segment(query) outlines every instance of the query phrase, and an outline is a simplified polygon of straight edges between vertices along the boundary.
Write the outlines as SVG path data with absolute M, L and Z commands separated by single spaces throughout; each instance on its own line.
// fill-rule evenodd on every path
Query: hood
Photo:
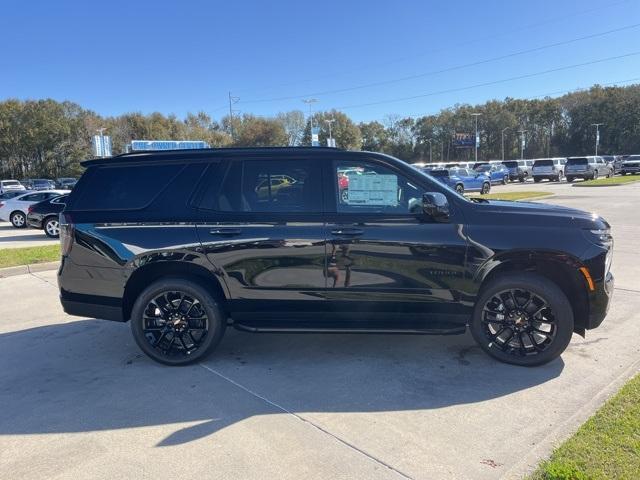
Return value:
M 478 213 L 494 214 L 499 216 L 504 217 L 505 222 L 513 222 L 512 215 L 517 215 L 524 218 L 518 218 L 518 223 L 526 222 L 530 225 L 550 226 L 550 224 L 559 225 L 565 225 L 571 228 L 580 228 L 603 229 L 611 227 L 605 220 L 596 213 L 592 213 L 563 206 L 533 202 L 491 200 L 486 202 L 476 204 Z

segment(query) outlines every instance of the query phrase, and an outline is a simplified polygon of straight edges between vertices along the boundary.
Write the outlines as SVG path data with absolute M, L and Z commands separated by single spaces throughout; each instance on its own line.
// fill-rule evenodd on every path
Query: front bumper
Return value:
M 590 306 L 586 329 L 592 329 L 596 328 L 602 323 L 608 312 L 613 294 L 615 281 L 611 272 L 607 272 L 605 279 L 599 282 L 595 282 L 596 290 L 590 294 Z

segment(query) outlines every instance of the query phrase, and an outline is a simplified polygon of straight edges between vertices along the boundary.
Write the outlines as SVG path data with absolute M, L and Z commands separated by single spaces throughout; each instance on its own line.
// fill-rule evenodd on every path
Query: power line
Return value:
M 604 62 L 639 55 L 640 51 L 636 51 L 627 54 L 603 58 L 591 61 L 570 65 L 555 68 L 537 72 L 486 82 L 471 85 L 463 87 L 448 89 L 421 94 L 373 102 L 335 107 L 334 108 L 338 110 L 345 110 L 349 109 L 393 103 L 449 93 L 461 91 L 508 82 L 521 79 L 529 78 L 550 73 L 561 71 Z
M 471 67 L 485 64 L 501 60 L 570 44 L 640 27 L 640 22 L 622 27 L 549 44 L 544 45 L 473 62 L 431 71 L 388 80 L 375 82 L 337 89 L 313 92 L 302 95 L 296 95 L 265 99 L 251 100 L 243 101 L 243 104 L 275 102 L 289 100 L 305 98 L 309 96 L 315 96 L 328 95 L 347 92 L 362 89 L 392 84 L 458 70 Z
M 415 55 L 397 58 L 377 63 L 377 67 L 399 63 L 416 58 L 424 57 L 429 54 L 442 52 L 452 48 L 456 48 L 475 44 L 510 35 L 512 33 L 517 33 L 565 20 L 569 18 L 573 19 L 578 16 L 587 14 L 604 9 L 609 9 L 615 6 L 627 3 L 633 0 L 620 0 L 602 6 L 575 12 L 543 21 L 510 29 L 504 30 L 497 34 L 480 37 L 453 45 L 448 44 L 447 47 L 428 50 Z M 350 69 L 342 69 L 338 72 L 297 81 L 281 84 L 259 89 L 242 90 L 242 94 L 261 92 L 307 83 L 325 78 L 334 78 L 337 76 L 355 72 L 362 73 L 363 70 L 371 66 L 371 63 Z

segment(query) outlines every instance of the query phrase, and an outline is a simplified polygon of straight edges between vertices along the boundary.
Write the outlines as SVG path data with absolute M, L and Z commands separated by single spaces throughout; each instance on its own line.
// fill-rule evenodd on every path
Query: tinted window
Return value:
M 424 189 L 405 177 L 383 166 L 374 163 L 362 162 L 336 162 L 336 178 L 337 211 L 345 213 L 398 213 L 402 214 L 417 213 L 421 211 Z M 340 173 L 349 167 L 353 170 L 345 176 Z M 429 172 L 432 174 L 438 170 Z
M 180 164 L 154 164 L 142 166 L 96 167 L 92 173 L 89 181 L 85 184 L 78 200 L 74 202 L 74 207 L 83 210 L 124 210 L 144 208 L 162 191 L 183 168 Z
M 553 166 L 554 164 L 553 160 L 537 160 L 536 162 L 535 160 L 534 166 Z
M 514 161 L 506 161 L 502 163 L 508 168 L 514 168 L 518 167 L 519 163 L 520 162 Z
M 445 170 L 431 170 L 429 174 L 434 177 L 447 177 L 449 176 L 449 172 Z
M 567 165 L 586 165 L 588 162 L 586 158 L 574 158 L 572 159 L 568 159 L 567 161 Z
M 5 186 L 16 186 L 20 185 L 19 182 L 15 181 L 2 181 L 2 185 Z
M 43 193 L 36 193 L 32 194 L 26 195 L 18 199 L 21 201 L 28 201 L 37 202 L 42 201 L 48 198 L 49 198 L 47 194 Z
M 217 206 L 220 211 L 271 213 L 288 213 L 297 212 L 320 213 L 322 200 L 320 165 L 306 160 L 257 160 L 233 161 L 219 192 Z

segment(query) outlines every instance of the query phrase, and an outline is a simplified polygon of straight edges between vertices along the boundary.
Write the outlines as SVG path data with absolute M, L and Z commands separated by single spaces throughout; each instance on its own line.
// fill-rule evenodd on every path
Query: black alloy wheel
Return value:
M 456 192 L 463 196 L 464 193 L 464 186 L 461 184 L 457 184 L 455 188 Z
M 489 182 L 485 182 L 482 187 L 481 194 L 489 194 L 490 190 L 490 184 Z
M 565 295 L 557 286 L 546 279 L 534 274 L 506 274 L 493 281 L 484 289 L 475 307 L 471 330 L 474 337 L 481 347 L 493 357 L 504 362 L 524 366 L 534 366 L 544 364 L 558 357 L 567 347 L 573 332 L 573 312 Z
M 138 297 L 131 314 L 131 327 L 134 338 L 139 347 L 153 360 L 169 365 L 185 365 L 198 361 L 207 355 L 216 347 L 223 335 L 226 324 L 226 320 L 217 304 L 208 292 L 199 285 L 182 279 L 169 279 L 156 282 L 149 287 Z

